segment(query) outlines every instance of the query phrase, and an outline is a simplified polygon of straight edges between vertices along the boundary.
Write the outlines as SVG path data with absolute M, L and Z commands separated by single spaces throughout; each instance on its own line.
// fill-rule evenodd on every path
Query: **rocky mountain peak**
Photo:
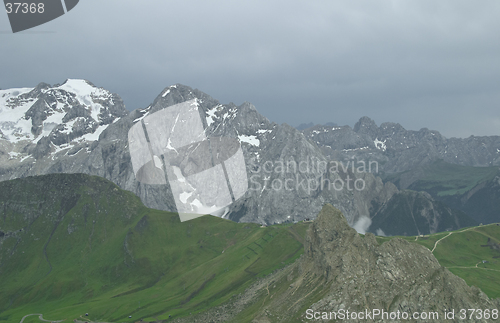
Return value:
M 444 310 L 481 307 L 497 308 L 499 300 L 490 300 L 485 294 L 475 287 L 470 287 L 460 278 L 456 276 L 440 265 L 430 250 L 422 246 L 397 238 L 391 240 L 379 245 L 373 234 L 368 233 L 363 237 L 350 228 L 341 212 L 330 205 L 325 205 L 308 231 L 305 243 L 305 255 L 300 266 L 303 278 L 307 276 L 307 272 L 312 272 L 325 278 L 330 283 L 328 295 L 310 307 L 316 311 L 336 311 L 347 308 L 352 311 L 364 310 L 366 308 L 383 308 L 387 311 L 411 312 L 435 309 Z M 430 321 L 440 323 L 439 319 Z
M 355 133 L 364 134 L 368 134 L 370 137 L 376 134 L 378 130 L 378 128 L 374 121 L 370 118 L 366 116 L 363 116 L 355 125 L 353 129 Z
M 460 309 L 472 308 L 497 309 L 500 304 L 500 299 L 491 299 L 476 287 L 469 287 L 464 280 L 454 275 L 447 269 L 441 266 L 430 250 L 420 245 L 396 238 L 379 245 L 373 234 L 360 235 L 348 226 L 341 212 L 327 203 L 307 230 L 304 255 L 295 263 L 266 277 L 249 288 L 238 301 L 231 304 L 232 308 L 248 306 L 258 303 L 259 308 L 255 314 L 254 322 L 302 322 L 312 320 L 327 322 L 346 320 L 350 322 L 400 322 L 407 321 L 443 322 L 447 320 L 457 322 Z M 472 322 L 488 322 L 484 318 L 474 317 L 466 320 Z M 444 318 L 445 312 L 455 312 L 455 318 Z M 411 316 L 415 313 L 424 313 L 423 316 Z M 352 312 L 362 315 L 346 316 Z M 385 316 L 380 315 L 382 311 L 387 312 Z M 223 320 L 212 320 L 219 323 Z
M 251 103 L 246 102 L 238 106 L 233 103 L 223 104 L 203 92 L 181 84 L 174 84 L 163 89 L 150 105 L 128 113 L 119 97 L 85 80 L 68 79 L 61 85 L 40 84 L 35 88 L 25 88 L 0 90 L 0 180 L 57 172 L 93 174 L 110 179 L 121 187 L 137 194 L 148 207 L 176 211 L 169 187 L 161 187 L 138 182 L 133 171 L 128 143 L 128 133 L 131 127 L 148 115 L 182 102 L 194 100 L 208 137 L 228 137 L 238 139 L 245 158 L 249 187 L 244 197 L 232 204 L 227 217 L 235 221 L 264 223 L 268 224 L 314 218 L 325 203 L 330 203 L 342 211 L 351 225 L 362 215 L 369 215 L 375 198 L 377 206 L 383 205 L 392 195 L 395 188 L 387 187 L 377 176 L 378 172 L 401 172 L 440 157 L 445 160 L 473 165 L 500 164 L 500 138 L 471 137 L 468 141 L 439 139 L 439 133 L 427 130 L 407 131 L 398 124 L 384 124 L 380 128 L 368 117 L 361 118 L 354 128 L 329 123 L 310 127 L 301 132 L 285 124 L 279 125 L 271 122 L 259 113 Z M 342 162 L 341 170 L 332 172 L 319 171 L 315 164 L 328 162 Z M 347 183 L 357 179 L 366 185 L 366 189 L 349 191 Z M 356 171 L 361 162 L 376 166 L 366 171 Z M 293 163 L 304 166 L 302 170 L 293 167 Z M 343 183 L 337 187 L 331 183 Z
M 34 88 L 9 89 L 0 91 L 0 129 L 4 143 L 9 149 L 9 159 L 19 159 L 23 161 L 30 157 L 37 159 L 43 158 L 48 154 L 71 149 L 97 140 L 102 132 L 111 124 L 128 114 L 121 98 L 117 95 L 96 86 L 87 80 L 75 79 L 68 79 L 62 84 L 52 86 L 46 83 L 40 83 Z
M 51 86 L 50 84 L 43 82 L 41 82 L 31 91 L 26 95 L 28 95 L 33 98 L 39 95 L 45 90 L 49 89 Z
M 343 266 L 354 266 L 354 262 L 366 256 L 367 249 L 364 245 L 363 240 L 354 229 L 350 227 L 342 212 L 329 204 L 325 204 L 315 220 L 308 230 L 305 242 L 305 256 L 311 260 L 315 265 L 315 271 L 319 274 L 324 275 L 327 280 L 332 279 Z M 373 234 L 367 233 L 367 241 L 372 246 L 376 244 L 375 239 Z
M 341 211 L 329 204 L 325 204 L 311 226 L 308 236 L 309 236 L 311 240 L 321 241 L 323 244 L 326 243 L 335 241 L 337 246 L 343 245 L 347 242 L 350 242 L 358 236 L 355 230 L 350 227 L 346 219 L 343 215 Z

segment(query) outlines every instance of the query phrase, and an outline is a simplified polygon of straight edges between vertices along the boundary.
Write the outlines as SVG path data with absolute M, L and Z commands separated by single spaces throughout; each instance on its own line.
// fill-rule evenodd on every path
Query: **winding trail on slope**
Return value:
M 47 320 L 43 318 L 43 314 L 27 314 L 29 315 L 25 315 L 21 320 L 20 323 L 23 323 L 26 318 L 30 316 L 38 315 L 39 316 L 39 320 L 46 322 L 50 322 L 57 323 L 65 321 L 63 320 L 56 321 L 48 320 Z
M 493 271 L 500 272 L 500 270 L 493 269 L 489 268 L 475 267 L 456 266 L 453 266 L 449 267 L 445 267 L 449 269 L 450 268 L 468 269 L 479 269 Z
M 437 246 L 440 241 L 450 236 L 451 234 L 456 233 L 461 233 L 469 230 L 473 230 L 480 234 L 481 234 L 492 239 L 496 241 L 498 241 L 498 240 L 483 232 L 482 232 L 475 230 L 479 227 L 472 227 L 470 228 L 456 232 L 452 232 L 436 241 L 432 250 L 430 251 L 433 253 Z M 447 267 L 445 268 L 450 268 L 471 269 L 480 269 L 494 271 L 500 272 L 500 270 L 496 270 L 496 269 L 477 267 L 479 266 L 477 265 L 481 263 L 481 261 L 475 265 L 475 267 L 455 266 Z M 499 225 L 496 223 L 490 223 L 492 224 L 483 225 L 482 227 L 493 225 Z
M 448 237 L 454 233 L 460 233 L 471 230 L 478 228 L 476 227 L 471 227 L 469 228 L 461 231 L 455 232 L 449 232 L 449 234 L 436 241 L 432 250 L 431 249 L 431 253 L 432 251 L 433 253 L 436 248 L 439 242 L 444 239 Z
M 436 241 L 432 250 L 431 249 L 432 254 L 436 248 L 438 243 L 442 240 L 448 237 L 452 234 L 453 234 L 453 232 L 449 232 L 451 233 L 447 233 L 449 234 L 445 236 Z

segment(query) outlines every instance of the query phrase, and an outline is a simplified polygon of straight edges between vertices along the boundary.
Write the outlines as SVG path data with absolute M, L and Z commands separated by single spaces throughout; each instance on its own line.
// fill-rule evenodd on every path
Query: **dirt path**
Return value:
M 478 227 L 472 227 L 461 231 L 455 232 L 451 232 L 446 236 L 436 241 L 434 246 L 432 250 L 430 251 L 433 252 L 434 252 L 435 248 L 436 248 L 438 243 L 442 240 L 450 236 L 451 234 L 456 233 L 461 233 L 467 231 L 476 229 Z
M 449 267 L 445 267 L 449 269 L 450 268 L 468 269 L 480 269 L 484 270 L 495 271 L 500 272 L 500 270 L 493 269 L 487 268 L 477 267 L 473 267 L 457 266 L 453 266 Z
M 456 233 L 460 233 L 471 230 L 490 238 L 496 241 L 496 239 L 482 232 L 475 230 L 478 228 L 476 227 L 472 227 L 458 232 L 451 232 L 447 235 L 436 241 L 433 248 L 430 252 L 434 252 L 439 242 L 444 239 L 450 236 L 451 234 Z M 478 267 L 478 265 L 483 262 L 479 261 L 474 267 L 456 266 L 447 267 L 445 268 L 450 268 L 471 269 L 480 269 L 494 271 L 500 272 L 500 270 Z M 487 224 L 490 225 L 496 225 L 496 223 L 491 223 L 493 224 Z
M 500 241 L 496 240 L 498 239 L 491 236 L 486 233 L 476 230 L 473 230 L 476 232 L 485 236 L 486 237 L 490 238 L 491 239 L 497 243 L 500 243 Z
M 23 323 L 26 318 L 30 316 L 38 315 L 39 316 L 39 320 L 46 322 L 57 323 L 65 321 L 63 320 L 56 321 L 48 320 L 44 319 L 42 314 L 27 314 L 29 315 L 25 315 L 21 320 L 20 323 Z
M 449 234 L 436 241 L 434 246 L 432 250 L 431 249 L 432 254 L 436 248 L 438 243 L 442 240 L 448 237 L 452 234 L 454 233 L 452 232 L 449 233 Z
M 472 227 L 461 231 L 455 232 L 451 232 L 446 236 L 436 241 L 434 246 L 432 250 L 430 251 L 433 252 L 436 248 L 438 243 L 442 240 L 450 236 L 451 234 L 456 233 L 461 233 L 466 231 L 473 230 L 479 233 L 491 238 L 496 241 L 496 239 L 482 232 L 475 230 L 479 227 Z M 497 225 L 497 223 L 490 223 L 492 224 L 482 225 L 484 226 Z M 467 268 L 472 268 L 470 267 L 464 267 Z

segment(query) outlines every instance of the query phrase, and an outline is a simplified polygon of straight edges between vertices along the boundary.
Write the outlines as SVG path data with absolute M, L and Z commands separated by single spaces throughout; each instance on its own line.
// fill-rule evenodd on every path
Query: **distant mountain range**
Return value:
M 175 104 L 190 100 L 195 100 L 206 128 L 207 135 L 237 138 L 241 143 L 247 167 L 250 188 L 243 197 L 232 205 L 225 217 L 234 221 L 267 224 L 298 221 L 315 217 L 325 203 L 330 203 L 342 211 L 351 226 L 364 216 L 395 219 L 396 204 L 401 203 L 399 192 L 404 189 L 427 190 L 413 185 L 425 176 L 426 167 L 441 159 L 444 163 L 472 167 L 488 167 L 492 170 L 500 165 L 500 136 L 446 139 L 436 131 L 425 129 L 410 131 L 395 123 L 384 123 L 378 127 L 370 118 L 362 117 L 353 128 L 331 124 L 311 126 L 307 125 L 300 131 L 286 124 L 278 125 L 261 116 L 252 104 L 222 104 L 201 91 L 179 84 L 165 88 L 149 106 L 129 112 L 120 97 L 85 80 L 68 80 L 62 84 L 53 86 L 43 83 L 34 88 L 0 90 L 0 180 L 52 173 L 82 173 L 104 177 L 139 196 L 148 207 L 173 211 L 177 210 L 169 186 L 148 185 L 138 182 L 134 174 L 128 149 L 128 129 L 148 115 Z M 491 222 L 497 218 L 496 195 L 491 189 L 481 190 L 478 186 L 495 188 L 496 175 L 476 179 L 476 184 L 459 194 L 477 195 L 468 204 L 456 196 L 445 199 L 438 193 L 428 196 L 418 195 L 427 201 L 425 223 L 417 224 L 418 232 L 424 233 L 458 228 L 471 222 L 454 211 L 438 211 L 452 208 L 460 209 L 479 222 Z M 493 198 L 486 215 L 479 209 L 486 196 Z M 283 171 L 280 165 L 305 165 L 305 171 L 295 169 Z M 414 224 L 408 224 L 398 234 L 414 232 Z M 348 188 L 349 180 L 351 185 L 356 182 L 361 189 Z M 380 222 L 380 228 L 373 226 L 368 230 L 385 229 Z M 439 207 L 438 203 L 445 203 L 445 208 Z M 345 184 L 339 190 L 339 183 Z

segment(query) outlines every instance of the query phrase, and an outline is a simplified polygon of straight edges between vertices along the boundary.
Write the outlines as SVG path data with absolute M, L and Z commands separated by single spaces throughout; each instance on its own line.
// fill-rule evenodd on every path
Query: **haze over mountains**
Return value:
M 175 203 L 168 187 L 139 183 L 135 178 L 130 159 L 127 138 L 129 128 L 146 116 L 169 106 L 189 100 L 195 100 L 209 136 L 225 136 L 239 139 L 245 157 L 250 188 L 243 197 L 232 205 L 226 217 L 234 221 L 264 223 L 269 224 L 314 218 L 325 203 L 330 203 L 342 211 L 351 226 L 362 216 L 391 219 L 390 213 L 406 200 L 400 198 L 400 190 L 409 188 L 425 176 L 424 168 L 441 159 L 444 163 L 468 167 L 489 167 L 490 175 L 471 178 L 452 196 L 457 202 L 450 206 L 467 210 L 467 201 L 474 196 L 476 201 L 484 199 L 483 195 L 493 193 L 479 190 L 478 185 L 492 187 L 497 193 L 500 178 L 495 170 L 500 164 L 500 136 L 446 139 L 436 131 L 425 129 L 409 131 L 395 123 L 384 123 L 378 127 L 369 117 L 362 117 L 354 127 L 328 124 L 313 126 L 300 131 L 286 124 L 278 125 L 261 116 L 252 104 L 246 102 L 239 106 L 232 103 L 223 104 L 201 91 L 179 84 L 165 88 L 148 107 L 128 112 L 119 96 L 83 80 L 67 80 L 64 84 L 52 86 L 42 83 L 35 88 L 0 90 L 0 180 L 52 173 L 82 173 L 101 176 L 134 193 L 150 208 L 175 211 Z M 416 209 L 422 216 L 418 224 L 406 223 L 396 234 L 423 234 L 440 230 L 455 229 L 476 222 L 466 215 L 447 206 L 438 206 L 443 197 L 440 190 L 433 187 L 435 194 L 418 195 L 424 206 Z M 283 170 L 279 165 L 286 162 L 306 165 L 304 169 Z M 497 210 L 493 205 L 482 219 L 476 217 L 476 221 L 492 220 Z M 321 183 L 344 183 L 341 190 Z M 370 227 L 372 231 L 388 229 L 379 220 L 378 227 Z M 328 119 L 334 119 L 334 108 Z M 469 198 L 461 198 L 465 193 Z

